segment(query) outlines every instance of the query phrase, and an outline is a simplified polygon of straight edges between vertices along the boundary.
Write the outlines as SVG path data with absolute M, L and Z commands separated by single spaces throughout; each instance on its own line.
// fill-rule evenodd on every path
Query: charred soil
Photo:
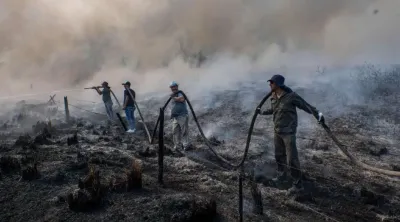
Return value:
M 72 119 L 70 125 L 54 119 L 53 123 L 29 121 L 34 123 L 31 130 L 22 133 L 17 129 L 20 122 L 30 118 L 16 110 L 17 116 L 6 123 L 0 134 L 0 206 L 0 221 L 238 221 L 238 172 L 224 169 L 198 136 L 198 131 L 190 120 L 191 149 L 181 154 L 172 151 L 171 126 L 167 123 L 165 129 L 164 186 L 157 183 L 158 172 L 157 145 L 149 144 L 140 121 L 136 134 L 125 134 L 118 123 L 109 124 L 89 119 Z M 253 137 L 249 155 L 244 167 L 245 171 L 243 208 L 245 221 L 400 221 L 400 191 L 399 178 L 393 178 L 362 170 L 352 165 L 339 151 L 319 127 L 299 128 L 298 145 L 304 176 L 305 192 L 298 195 L 287 196 L 284 185 L 280 187 L 271 186 L 270 180 L 274 176 L 273 143 L 270 119 L 259 117 Z M 400 150 L 394 146 L 400 142 L 389 135 L 382 135 L 379 126 L 363 125 L 365 117 L 361 115 L 346 115 L 327 120 L 337 135 L 357 158 L 382 168 L 398 170 Z M 198 114 L 201 126 L 218 119 L 225 125 L 210 138 L 218 145 L 215 149 L 228 160 L 238 162 L 242 156 L 249 120 L 253 113 L 246 111 L 234 112 L 227 118 L 224 113 L 209 109 Z M 157 115 L 149 113 L 146 117 L 154 127 Z M 236 110 L 241 108 L 232 106 L 228 99 L 223 110 Z M 365 113 L 364 107 L 356 107 L 354 112 Z M 150 107 L 156 101 L 148 101 L 143 110 Z M 222 138 L 223 134 L 236 135 Z

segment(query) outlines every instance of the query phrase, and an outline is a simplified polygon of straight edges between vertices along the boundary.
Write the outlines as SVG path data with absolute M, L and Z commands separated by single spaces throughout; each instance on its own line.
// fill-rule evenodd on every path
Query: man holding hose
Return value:
M 171 100 L 173 105 L 171 112 L 171 118 L 173 121 L 173 134 L 174 150 L 181 149 L 185 150 L 189 147 L 188 134 L 188 111 L 185 99 L 182 93 L 179 92 L 178 85 L 174 80 L 170 84 L 170 88 L 172 92 L 171 96 Z
M 259 108 L 257 112 L 262 115 L 273 115 L 274 129 L 274 135 L 275 157 L 278 166 L 277 170 L 278 172 L 278 176 L 272 180 L 275 182 L 282 182 L 286 180 L 286 167 L 289 168 L 293 181 L 293 185 L 289 190 L 289 195 L 303 190 L 302 179 L 296 143 L 296 134 L 298 122 L 297 112 L 296 107 L 312 115 L 317 119 L 319 123 L 324 123 L 324 118 L 321 112 L 320 112 L 314 107 L 307 103 L 304 99 L 294 92 L 288 87 L 284 85 L 285 78 L 280 75 L 275 75 L 268 81 L 272 90 L 271 107 L 272 108 L 262 112 Z
M 93 87 L 92 88 L 96 90 L 99 95 L 102 95 L 102 99 L 105 105 L 107 116 L 110 121 L 114 120 L 113 103 L 111 97 L 111 90 L 107 82 L 104 81 L 101 86 Z M 98 88 L 103 88 L 103 90 L 99 91 L 101 90 Z
M 127 133 L 134 133 L 136 130 L 136 122 L 134 113 L 135 109 L 134 99 L 135 100 L 136 99 L 135 96 L 135 91 L 130 88 L 131 87 L 131 83 L 128 81 L 122 84 L 124 87 L 125 88 L 124 93 L 124 99 L 123 110 L 125 110 L 126 117 L 127 121 L 129 124 L 129 128 L 127 131 Z

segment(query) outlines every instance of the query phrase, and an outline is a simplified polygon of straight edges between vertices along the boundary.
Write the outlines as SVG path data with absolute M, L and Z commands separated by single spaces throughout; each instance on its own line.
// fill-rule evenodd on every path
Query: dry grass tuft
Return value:
M 100 177 L 100 172 L 93 167 L 90 167 L 89 173 L 84 180 L 80 180 L 78 185 L 80 189 L 73 192 L 68 195 L 68 200 L 69 208 L 73 210 L 82 211 L 86 211 L 100 205 L 105 196 L 107 192 L 108 187 L 101 184 Z
M 141 189 L 142 187 L 142 166 L 141 162 L 137 160 L 133 160 L 133 162 L 131 168 L 127 173 L 127 191 L 130 191 L 136 189 Z

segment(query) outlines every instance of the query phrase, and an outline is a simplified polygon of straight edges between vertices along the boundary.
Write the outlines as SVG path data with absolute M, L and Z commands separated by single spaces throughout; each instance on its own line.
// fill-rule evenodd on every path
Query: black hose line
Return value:
M 158 125 L 160 120 L 160 116 L 159 116 L 156 122 L 156 124 L 154 128 L 151 140 L 151 144 L 155 143 L 154 142 L 154 140 L 156 133 L 157 128 L 158 130 Z M 164 112 L 166 108 L 169 103 L 172 99 L 172 97 L 170 97 L 164 105 L 162 109 Z M 204 138 L 206 141 L 207 139 L 210 144 L 219 145 L 218 143 L 211 141 L 204 137 Z M 179 93 L 185 94 L 181 91 L 176 92 Z M 193 109 L 191 108 L 192 113 L 194 113 Z M 185 95 L 185 99 L 187 100 L 187 98 Z M 197 122 L 197 118 L 196 116 L 196 120 Z M 200 129 L 201 131 L 201 128 Z
M 219 155 L 212 147 L 212 142 L 207 139 L 199 123 L 196 115 L 190 102 L 190 101 L 184 92 L 180 91 L 179 91 L 184 97 L 191 111 L 194 120 L 204 141 L 213 154 L 221 161 L 226 164 L 230 166 L 231 168 L 236 169 L 240 168 L 244 163 L 247 156 L 250 145 L 252 133 L 257 115 L 259 114 L 258 109 L 260 109 L 268 98 L 272 95 L 269 93 L 265 96 L 257 107 L 253 116 L 248 133 L 244 154 L 241 161 L 237 164 L 236 165 L 231 163 L 227 160 Z M 153 135 L 152 142 L 154 141 L 154 138 L 160 118 L 160 116 L 157 121 L 156 125 L 153 131 Z M 171 99 L 171 97 L 170 97 L 163 107 L 164 111 L 166 107 L 167 106 Z
M 213 152 L 215 156 L 223 162 L 230 166 L 231 168 L 236 169 L 240 168 L 244 163 L 247 156 L 250 145 L 251 139 L 252 134 L 255 122 L 256 119 L 259 113 L 258 111 L 263 105 L 266 101 L 271 95 L 271 92 L 266 95 L 259 104 L 256 109 L 253 115 L 253 117 L 249 128 L 248 133 L 245 149 L 242 159 L 239 163 L 235 165 L 229 162 L 229 161 L 222 157 L 213 149 L 208 140 L 205 136 L 203 131 L 199 124 L 199 123 L 195 114 L 192 106 L 185 93 L 181 92 L 189 106 L 193 116 L 193 118 L 198 127 L 199 130 L 202 137 L 211 151 Z
M 119 112 L 116 112 L 116 114 L 119 120 L 125 131 L 127 131 L 128 130 L 124 122 L 123 121 L 121 116 Z
M 154 142 L 154 140 L 157 128 L 160 121 L 160 116 L 159 116 L 156 122 L 156 124 L 154 128 L 150 143 L 151 144 L 155 143 Z M 163 113 L 162 111 L 162 114 L 164 114 L 165 109 L 169 103 L 171 101 L 172 97 L 170 97 L 165 104 L 162 109 Z M 159 114 L 161 115 L 161 113 Z
M 242 159 L 239 163 L 235 165 L 231 163 L 227 160 L 219 155 L 212 147 L 212 142 L 208 140 L 205 136 L 203 131 L 198 121 L 197 117 L 189 100 L 184 92 L 179 91 L 184 97 L 191 111 L 194 120 L 196 124 L 203 139 L 208 147 L 211 151 L 219 160 L 228 165 L 235 170 L 241 167 L 244 163 L 248 154 L 252 134 L 256 118 L 259 113 L 259 111 L 268 98 L 271 96 L 271 92 L 266 95 L 261 101 L 257 107 L 254 114 L 249 128 L 247 137 L 245 150 Z M 377 168 L 364 163 L 357 159 L 352 155 L 350 153 L 345 146 L 340 143 L 340 142 L 325 123 L 320 123 L 326 132 L 329 136 L 339 148 L 350 160 L 354 164 L 364 169 L 381 174 L 392 176 L 400 177 L 400 171 L 395 171 Z M 160 115 L 155 126 L 153 132 L 152 143 L 160 120 Z M 167 105 L 168 105 L 172 98 L 170 97 L 163 107 L 164 112 Z
M 352 163 L 364 169 L 381 174 L 385 175 L 392 176 L 400 177 L 400 173 L 399 171 L 395 171 L 377 168 L 378 167 L 371 166 L 365 163 L 364 163 L 357 159 L 352 155 L 350 153 L 345 146 L 340 143 L 340 142 L 332 132 L 328 126 L 324 123 L 321 124 L 321 125 L 334 142 L 345 155 L 349 158 Z
M 337 138 L 332 132 L 330 128 L 328 127 L 324 121 L 323 120 L 320 124 L 326 132 L 328 135 L 343 153 L 349 158 L 352 163 L 366 170 L 367 170 L 381 174 L 385 175 L 392 176 L 400 177 L 400 173 L 399 171 L 395 171 L 383 169 L 378 168 L 367 164 L 362 162 L 354 157 L 347 149 Z M 307 106 L 308 109 L 311 114 L 312 112 L 311 107 Z

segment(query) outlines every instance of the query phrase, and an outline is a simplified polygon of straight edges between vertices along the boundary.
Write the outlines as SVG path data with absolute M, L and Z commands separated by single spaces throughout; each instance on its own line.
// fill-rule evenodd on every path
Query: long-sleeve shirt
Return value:
M 297 132 L 298 119 L 296 107 L 308 113 L 313 115 L 317 119 L 319 111 L 314 107 L 309 104 L 301 97 L 297 93 L 293 92 L 284 92 L 279 98 L 275 97 L 276 98 L 271 98 L 271 108 L 263 112 L 262 111 L 262 115 L 273 115 L 274 129 L 275 133 L 282 134 L 292 134 Z

